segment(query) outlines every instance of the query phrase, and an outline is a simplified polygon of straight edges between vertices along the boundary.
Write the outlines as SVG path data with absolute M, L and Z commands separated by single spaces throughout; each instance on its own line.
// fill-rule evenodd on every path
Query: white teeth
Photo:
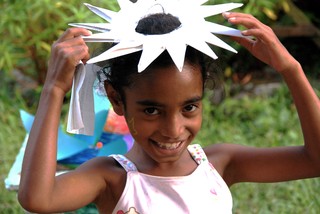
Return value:
M 165 149 L 172 150 L 178 148 L 181 143 L 182 142 L 174 143 L 161 143 L 157 142 L 157 144 L 160 148 Z

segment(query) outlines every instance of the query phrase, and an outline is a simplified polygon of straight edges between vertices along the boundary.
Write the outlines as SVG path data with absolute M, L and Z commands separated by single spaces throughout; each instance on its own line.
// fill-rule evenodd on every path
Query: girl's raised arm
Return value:
M 71 173 L 67 176 L 55 177 L 56 169 L 57 136 L 61 110 L 65 94 L 70 90 L 76 65 L 81 60 L 85 62 L 89 57 L 88 47 L 86 45 L 80 35 L 90 35 L 90 32 L 84 29 L 76 28 L 71 28 L 66 31 L 53 45 L 47 76 L 41 95 L 39 104 L 32 129 L 28 141 L 24 158 L 18 197 L 21 204 L 25 209 L 35 212 L 55 212 L 61 210 L 70 210 L 76 207 L 85 205 L 90 202 L 101 187 L 101 183 L 92 176 L 90 182 L 96 182 L 97 185 L 92 189 L 85 191 L 86 183 L 89 182 L 89 176 L 80 176 L 84 173 L 77 172 Z M 77 174 L 77 179 L 74 178 Z
M 273 182 L 320 176 L 320 105 L 319 100 L 304 73 L 299 63 L 290 54 L 278 39 L 270 27 L 263 24 L 251 15 L 239 13 L 225 13 L 224 16 L 231 24 L 246 26 L 247 30 L 243 31 L 243 35 L 252 37 L 255 39 L 245 38 L 233 38 L 243 46 L 257 58 L 269 65 L 279 72 L 284 79 L 291 93 L 298 112 L 304 138 L 304 146 L 272 148 L 255 148 L 228 144 L 224 146 L 217 147 L 219 151 L 227 154 L 224 159 L 226 168 L 222 167 L 223 173 L 227 182 L 231 185 L 232 183 L 244 181 L 265 182 Z

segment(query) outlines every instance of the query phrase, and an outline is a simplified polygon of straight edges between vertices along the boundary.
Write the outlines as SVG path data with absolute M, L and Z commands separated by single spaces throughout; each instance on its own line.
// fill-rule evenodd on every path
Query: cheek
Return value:
M 193 131 L 196 135 L 198 133 L 201 128 L 202 124 L 202 115 L 200 115 L 194 122 L 193 127 Z
M 138 135 L 138 130 L 136 128 L 136 122 L 134 117 L 131 117 L 131 118 L 127 120 L 128 127 L 130 131 L 130 133 L 134 136 Z
M 126 117 L 127 119 L 127 121 L 128 127 L 132 136 L 136 138 L 142 138 L 145 136 L 151 135 L 157 127 L 155 127 L 154 123 L 147 122 L 142 120 L 139 120 L 139 118 L 132 116 Z
M 199 111 L 195 117 L 190 120 L 190 126 L 189 126 L 192 130 L 193 134 L 195 135 L 200 131 L 202 124 L 202 118 L 203 120 L 202 113 L 202 107 L 201 105 Z

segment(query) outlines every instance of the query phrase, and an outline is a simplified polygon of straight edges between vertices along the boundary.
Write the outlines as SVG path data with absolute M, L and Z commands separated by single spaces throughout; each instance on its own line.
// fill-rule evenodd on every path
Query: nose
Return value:
M 160 132 L 162 135 L 171 139 L 179 139 L 182 134 L 184 130 L 184 119 L 182 115 L 180 114 L 167 114 L 163 119 L 161 122 L 161 125 Z

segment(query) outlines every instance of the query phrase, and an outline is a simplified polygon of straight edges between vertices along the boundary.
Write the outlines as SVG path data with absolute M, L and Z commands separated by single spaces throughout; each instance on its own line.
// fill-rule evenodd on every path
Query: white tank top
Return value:
M 200 145 L 195 144 L 189 146 L 188 150 L 195 161 L 197 162 L 198 166 L 194 172 L 187 176 L 165 177 L 156 176 L 140 173 L 132 162 L 122 155 L 111 155 L 127 172 L 127 176 L 126 185 L 122 194 L 112 214 L 123 214 L 127 213 L 132 214 L 186 214 L 190 213 L 194 214 L 207 213 L 232 213 L 232 197 L 229 188 L 219 174 L 209 162 L 205 154 Z

